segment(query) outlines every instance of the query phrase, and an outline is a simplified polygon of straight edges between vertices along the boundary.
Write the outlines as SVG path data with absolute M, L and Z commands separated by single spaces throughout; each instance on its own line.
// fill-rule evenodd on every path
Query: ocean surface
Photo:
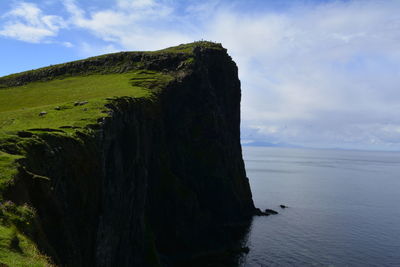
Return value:
M 254 218 L 245 242 L 250 249 L 249 253 L 240 260 L 240 266 L 380 266 L 400 266 L 400 153 L 392 152 L 379 152 L 297 149 L 291 148 L 243 147 L 244 159 L 256 206 L 262 209 L 269 208 L 279 211 L 278 215 Z M 280 209 L 279 204 L 290 206 L 286 209 Z

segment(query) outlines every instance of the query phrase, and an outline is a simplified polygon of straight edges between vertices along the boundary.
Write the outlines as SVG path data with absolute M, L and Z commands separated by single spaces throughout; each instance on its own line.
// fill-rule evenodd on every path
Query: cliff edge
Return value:
M 243 228 L 255 212 L 248 180 L 245 172 L 240 143 L 240 106 L 241 92 L 236 65 L 221 45 L 208 42 L 196 42 L 153 52 L 121 52 L 53 66 L 0 78 L 0 262 L 10 266 L 50 266 L 172 266 L 183 265 L 208 251 L 215 251 L 232 246 L 232 242 L 243 235 Z

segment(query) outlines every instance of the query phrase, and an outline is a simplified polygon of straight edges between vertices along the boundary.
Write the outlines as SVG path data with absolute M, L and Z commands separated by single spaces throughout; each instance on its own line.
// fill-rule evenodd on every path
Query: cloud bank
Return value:
M 200 4 L 196 1 L 117 0 L 107 7 L 95 8 L 73 0 L 66 0 L 62 2 L 65 13 L 46 15 L 38 4 L 22 2 L 2 16 L 0 35 L 18 40 L 35 43 L 56 41 L 66 32 L 78 32 L 91 37 L 86 41 L 79 43 L 69 40 L 80 52 L 88 55 L 119 50 L 152 50 L 200 39 L 222 42 L 239 66 L 243 92 L 242 111 L 242 139 L 292 144 L 316 147 L 332 147 L 378 149 L 400 149 L 400 89 L 400 2 L 395 0 L 323 1 L 290 1 L 282 8 L 267 4 L 272 1 L 205 1 Z

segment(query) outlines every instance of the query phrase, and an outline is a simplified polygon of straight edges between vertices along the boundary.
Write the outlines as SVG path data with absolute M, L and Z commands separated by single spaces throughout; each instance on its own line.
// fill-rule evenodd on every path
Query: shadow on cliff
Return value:
M 201 253 L 184 255 L 179 258 L 174 259 L 173 262 L 166 260 L 162 263 L 167 267 L 185 267 L 189 266 L 194 267 L 224 267 L 228 266 L 233 267 L 241 267 L 249 251 L 247 244 L 250 231 L 251 230 L 252 220 L 249 222 L 233 225 L 228 225 L 219 230 L 219 236 L 211 236 L 212 241 L 219 240 L 220 243 L 216 243 L 209 245 L 208 250 L 204 249 Z

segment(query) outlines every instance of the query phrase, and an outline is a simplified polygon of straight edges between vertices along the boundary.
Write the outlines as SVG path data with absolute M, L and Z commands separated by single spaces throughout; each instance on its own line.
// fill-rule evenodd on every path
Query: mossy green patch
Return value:
M 6 189 L 13 181 L 14 176 L 17 175 L 17 165 L 16 160 L 22 156 L 8 154 L 0 151 L 0 263 L 5 264 L 8 266 L 38 266 L 36 267 L 52 266 L 51 262 L 49 258 L 41 254 L 35 245 L 28 236 L 32 231 L 32 226 L 35 216 L 35 211 L 27 205 L 17 205 L 10 201 L 4 201 L 3 197 L 3 193 Z M 17 228 L 23 231 L 23 232 L 18 231 Z
M 22 156 L 13 155 L 6 153 L 0 151 L 0 191 L 3 191 L 12 180 L 17 173 L 17 165 L 16 160 Z
M 28 238 L 25 235 L 18 232 L 15 227 L 7 226 L 0 224 L 0 263 L 5 264 L 8 266 L 23 267 L 29 266 L 30 267 L 43 267 L 52 266 L 50 259 L 40 253 L 34 243 Z

